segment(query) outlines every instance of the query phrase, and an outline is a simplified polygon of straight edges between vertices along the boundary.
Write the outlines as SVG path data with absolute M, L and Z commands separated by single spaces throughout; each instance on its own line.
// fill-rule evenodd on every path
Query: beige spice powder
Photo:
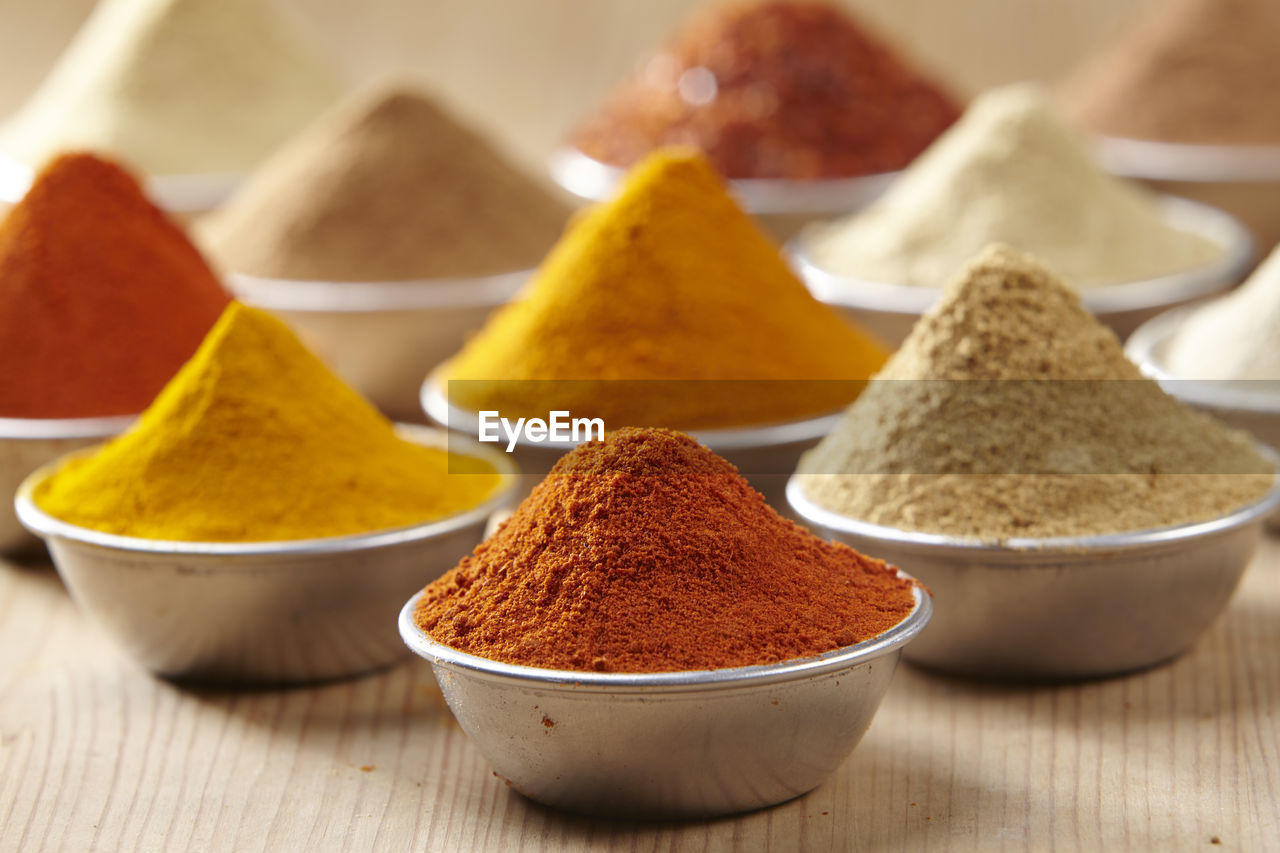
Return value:
M 201 235 L 216 260 L 229 271 L 274 278 L 331 281 L 387 281 L 464 278 L 513 272 L 535 267 L 559 236 L 571 211 L 549 188 L 511 163 L 484 137 L 460 121 L 412 82 L 393 80 L 376 85 L 345 100 L 275 153 L 225 207 L 202 222 Z
M 846 414 L 837 429 L 800 461 L 806 494 L 816 503 L 847 516 L 890 527 L 988 541 L 1027 537 L 1083 536 L 1163 527 L 1214 518 L 1263 497 L 1274 481 L 1274 467 L 1256 451 L 1250 438 L 1182 405 L 1127 361 L 1117 338 L 1080 306 L 1078 295 L 1028 257 L 999 246 L 989 248 L 957 278 Z

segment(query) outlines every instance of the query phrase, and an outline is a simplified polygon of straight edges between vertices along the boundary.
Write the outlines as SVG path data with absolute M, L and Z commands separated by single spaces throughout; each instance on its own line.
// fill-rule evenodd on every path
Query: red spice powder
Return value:
M 185 234 L 146 198 L 136 180 L 118 166 L 88 154 L 68 154 L 53 161 L 37 177 L 24 199 L 0 223 L 0 370 L 0 417 L 67 418 L 137 414 L 194 352 L 229 300 L 219 281 Z
M 951 97 L 832 4 L 821 2 L 767 2 L 716 6 L 693 18 L 655 58 L 614 92 L 607 102 L 571 136 L 570 142 L 590 158 L 626 167 L 660 146 L 685 144 L 703 149 L 723 176 L 731 178 L 811 178 L 855 176 L 903 169 L 958 117 L 961 109 Z
M 725 668 L 809 657 L 874 637 L 901 622 L 914 608 L 913 582 L 900 579 L 893 567 L 839 544 L 824 541 L 775 513 L 730 464 L 684 434 L 667 430 L 626 428 L 585 444 L 563 457 L 505 524 L 454 569 L 427 587 L 414 615 L 418 625 L 435 639 L 458 650 L 499 661 L 546 668 L 614 672 L 652 672 Z

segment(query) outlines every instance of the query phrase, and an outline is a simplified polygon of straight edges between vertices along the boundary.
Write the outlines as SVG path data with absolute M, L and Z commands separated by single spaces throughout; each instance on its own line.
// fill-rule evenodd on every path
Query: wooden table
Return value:
M 1226 616 L 1189 655 L 1174 664 L 1127 678 L 1061 687 L 996 686 L 942 678 L 903 666 L 865 740 L 835 777 L 805 798 L 743 817 L 676 825 L 616 823 L 561 815 L 528 802 L 505 787 L 455 724 L 425 664 L 414 659 L 380 675 L 315 688 L 253 691 L 191 690 L 154 679 L 125 659 L 73 606 L 53 571 L 0 562 L 0 849 L 314 850 L 319 849 L 575 850 L 794 849 L 1037 849 L 1261 850 L 1280 846 L 1280 541 L 1266 541 Z

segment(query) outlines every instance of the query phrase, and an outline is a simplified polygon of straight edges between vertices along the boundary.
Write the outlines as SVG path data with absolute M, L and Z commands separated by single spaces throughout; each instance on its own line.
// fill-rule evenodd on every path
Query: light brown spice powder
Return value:
M 806 493 L 815 502 L 847 516 L 887 526 L 981 540 L 1091 535 L 1162 527 L 1217 517 L 1260 498 L 1274 483 L 1273 466 L 1257 453 L 1249 437 L 1183 406 L 1126 360 L 1118 339 L 1081 307 L 1077 294 L 1030 259 L 1004 247 L 990 247 L 956 279 L 842 419 L 840 426 L 801 461 Z
M 207 219 L 203 232 L 212 254 L 231 271 L 266 277 L 330 281 L 388 281 L 482 276 L 533 268 L 559 236 L 570 211 L 551 191 L 507 161 L 487 140 L 457 120 L 414 85 L 392 81 L 359 94 L 319 119 L 275 154 L 225 208 Z

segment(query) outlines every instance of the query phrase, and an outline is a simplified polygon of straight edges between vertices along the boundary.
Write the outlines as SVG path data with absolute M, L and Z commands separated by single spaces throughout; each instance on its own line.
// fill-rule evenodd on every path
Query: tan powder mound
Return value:
M 412 83 L 392 82 L 364 91 L 322 116 L 269 159 L 226 207 L 206 219 L 201 234 L 215 257 L 230 271 L 275 278 L 332 281 L 385 281 L 481 276 L 533 268 L 559 236 L 570 211 L 557 197 L 502 156 L 484 137 L 466 126 Z
M 846 413 L 838 428 L 800 461 L 807 495 L 818 504 L 850 517 L 890 527 L 989 541 L 1026 537 L 1082 536 L 1163 527 L 1218 517 L 1262 497 L 1274 482 L 1273 466 L 1257 453 L 1250 437 L 1184 407 L 1126 360 L 1118 339 L 1081 307 L 1077 294 L 1029 258 L 1002 246 L 989 248 L 947 287 L 940 302 L 920 320 L 904 344 Z

